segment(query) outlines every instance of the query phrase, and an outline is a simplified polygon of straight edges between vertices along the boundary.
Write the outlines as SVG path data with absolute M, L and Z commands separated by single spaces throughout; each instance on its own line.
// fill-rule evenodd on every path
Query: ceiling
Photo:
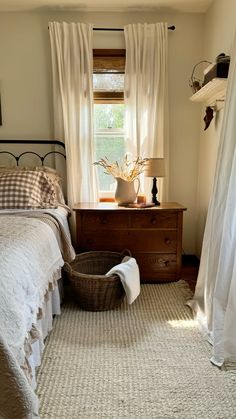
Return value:
M 45 11 L 49 10 L 62 11 L 91 11 L 99 12 L 119 11 L 123 12 L 142 11 L 152 11 L 156 10 L 167 12 L 185 12 L 202 13 L 206 12 L 209 6 L 215 0 L 0 0 L 0 11 L 23 11 Z

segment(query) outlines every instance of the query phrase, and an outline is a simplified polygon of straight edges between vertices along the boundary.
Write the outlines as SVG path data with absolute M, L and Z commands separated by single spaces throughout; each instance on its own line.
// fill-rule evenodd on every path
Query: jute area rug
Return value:
M 213 366 L 209 361 L 211 349 L 200 333 L 189 308 L 185 305 L 186 297 L 186 287 L 181 280 L 180 283 L 142 285 L 141 296 L 131 305 L 123 304 L 120 308 L 105 312 L 90 312 L 82 311 L 72 303 L 64 305 L 61 315 L 55 321 L 53 330 L 47 342 L 42 364 L 37 377 L 38 383 L 37 392 L 40 400 L 41 410 L 40 418 L 67 419 L 168 419 L 236 419 L 236 386 L 235 375 Z

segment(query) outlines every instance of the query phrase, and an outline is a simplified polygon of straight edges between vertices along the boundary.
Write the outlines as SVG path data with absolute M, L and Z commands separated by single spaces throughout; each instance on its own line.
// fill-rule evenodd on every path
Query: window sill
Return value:
M 115 202 L 115 201 L 114 197 L 100 197 L 99 200 L 99 202 Z

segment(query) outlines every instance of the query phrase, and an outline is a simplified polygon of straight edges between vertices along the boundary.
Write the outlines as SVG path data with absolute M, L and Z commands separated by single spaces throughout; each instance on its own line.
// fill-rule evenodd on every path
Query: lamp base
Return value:
M 152 191 L 152 202 L 155 206 L 159 206 L 160 204 L 160 203 L 157 199 L 157 195 L 158 191 L 157 186 L 157 180 L 155 176 L 153 179 L 153 185 L 151 193 Z
M 152 203 L 156 206 L 160 206 L 160 202 L 158 200 L 152 199 Z

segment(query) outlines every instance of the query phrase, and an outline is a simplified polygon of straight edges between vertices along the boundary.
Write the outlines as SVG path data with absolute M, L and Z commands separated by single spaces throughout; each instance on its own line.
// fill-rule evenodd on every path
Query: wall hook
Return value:
M 205 111 L 204 122 L 205 122 L 205 126 L 204 130 L 206 130 L 209 126 L 214 116 L 215 106 L 207 106 Z

